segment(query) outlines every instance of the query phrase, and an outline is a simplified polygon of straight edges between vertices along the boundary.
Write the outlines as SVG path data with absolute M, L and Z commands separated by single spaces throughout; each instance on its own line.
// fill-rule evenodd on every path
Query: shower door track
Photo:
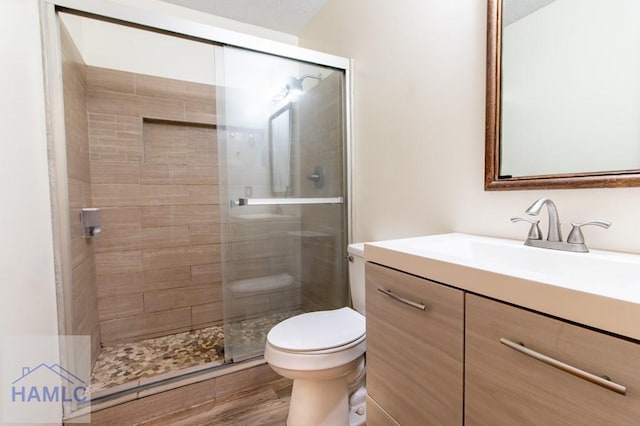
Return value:
M 215 27 L 211 25 L 150 11 L 146 11 L 106 0 L 40 0 L 40 1 L 70 13 L 87 14 L 131 24 L 140 25 L 177 34 L 214 42 L 219 44 L 243 48 L 286 58 L 308 62 L 340 69 L 348 71 L 350 67 L 350 59 L 312 50 L 285 43 Z

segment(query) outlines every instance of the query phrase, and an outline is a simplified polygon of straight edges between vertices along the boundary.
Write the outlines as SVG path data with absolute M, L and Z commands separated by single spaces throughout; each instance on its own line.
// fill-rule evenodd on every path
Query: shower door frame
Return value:
M 69 223 L 66 155 L 66 143 L 61 61 L 60 30 L 56 14 L 59 10 L 133 26 L 139 26 L 184 37 L 208 41 L 221 45 L 226 45 L 333 68 L 343 71 L 345 75 L 345 160 L 347 241 L 352 243 L 353 229 L 352 189 L 353 185 L 353 125 L 352 110 L 353 88 L 353 60 L 292 45 L 167 15 L 162 13 L 143 10 L 106 0 L 38 0 L 40 13 L 45 90 L 45 110 L 47 118 L 47 148 L 50 159 L 49 171 L 54 245 L 55 278 L 58 310 L 59 335 L 64 335 L 72 331 L 66 314 L 72 306 L 66 294 L 70 294 L 71 268 L 70 227 Z M 63 361 L 73 361 L 73 353 L 61 340 L 60 355 Z

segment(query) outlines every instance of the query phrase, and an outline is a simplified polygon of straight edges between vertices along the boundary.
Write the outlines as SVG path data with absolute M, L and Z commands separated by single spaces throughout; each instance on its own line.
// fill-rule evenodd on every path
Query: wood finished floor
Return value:
M 150 420 L 137 424 L 147 426 L 157 426 L 174 425 L 178 426 L 197 425 L 223 426 L 227 425 L 242 426 L 247 425 L 276 426 L 285 425 L 287 417 L 292 385 L 291 380 L 283 378 L 258 387 L 241 392 L 222 400 L 206 402 L 197 406 Z

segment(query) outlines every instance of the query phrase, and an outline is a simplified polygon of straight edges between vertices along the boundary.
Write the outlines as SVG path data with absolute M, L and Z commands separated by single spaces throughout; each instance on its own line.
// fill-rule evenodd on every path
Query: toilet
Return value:
M 354 309 L 347 307 L 333 310 L 305 313 L 286 319 L 272 328 L 268 333 L 264 356 L 266 361 L 277 374 L 294 380 L 287 422 L 288 426 L 310 425 L 353 426 L 366 424 L 365 407 L 366 392 L 364 387 L 365 367 L 364 356 L 366 345 L 364 286 L 364 243 L 349 244 L 349 281 Z

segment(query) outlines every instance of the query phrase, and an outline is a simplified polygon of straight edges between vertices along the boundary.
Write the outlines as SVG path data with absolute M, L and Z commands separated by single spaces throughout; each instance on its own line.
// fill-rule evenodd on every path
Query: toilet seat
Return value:
M 283 350 L 273 346 L 267 341 L 264 356 L 268 364 L 277 371 L 282 370 L 297 371 L 299 376 L 302 372 L 308 372 L 316 375 L 323 370 L 343 370 L 347 372 L 354 367 L 351 364 L 363 356 L 366 350 L 366 338 L 364 337 L 344 347 L 334 348 L 328 352 L 324 351 L 306 352 L 294 352 Z
M 302 314 L 288 319 L 273 327 L 267 336 L 267 341 L 265 349 L 265 358 L 271 366 L 283 369 L 311 372 L 321 370 L 340 368 L 353 368 L 348 365 L 354 362 L 366 352 L 366 326 L 364 316 L 350 308 L 342 308 L 330 311 L 321 311 Z
M 299 315 L 290 318 L 280 323 L 271 329 L 267 336 L 267 342 L 275 349 L 289 353 L 308 354 L 327 354 L 347 349 L 365 340 L 366 326 L 364 316 L 350 308 L 346 307 L 335 310 L 312 312 Z

